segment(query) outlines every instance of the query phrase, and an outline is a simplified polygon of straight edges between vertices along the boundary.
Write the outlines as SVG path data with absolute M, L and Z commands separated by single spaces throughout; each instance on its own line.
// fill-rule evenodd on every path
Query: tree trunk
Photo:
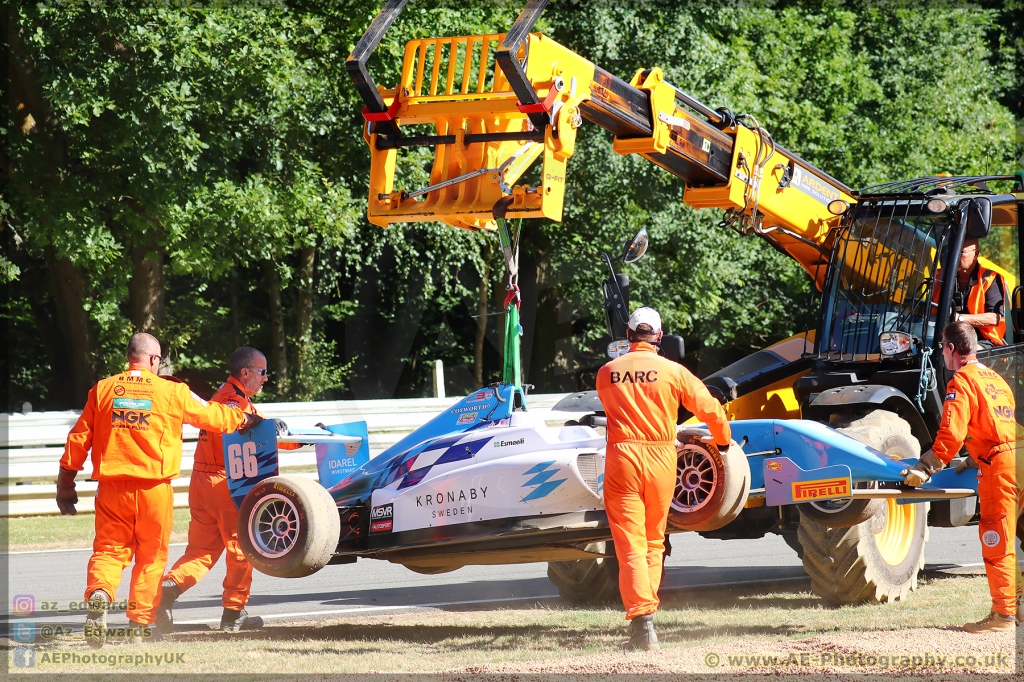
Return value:
M 65 342 L 70 381 L 66 385 L 70 393 L 68 400 L 76 405 L 84 405 L 89 390 L 97 379 L 93 362 L 94 339 L 85 306 L 86 290 L 85 279 L 74 264 L 66 257 L 58 257 L 52 246 L 47 246 L 45 250 L 51 289 L 56 306 L 58 326 Z
M 129 286 L 129 309 L 130 319 L 136 331 L 154 333 L 164 324 L 164 281 L 162 269 L 163 257 L 154 236 L 147 235 L 132 247 L 131 257 L 132 263 L 132 276 Z
M 491 271 L 488 263 L 481 275 L 481 280 L 479 288 L 478 309 L 477 327 L 474 348 L 474 379 L 477 387 L 483 386 L 483 354 L 486 337 L 487 324 L 489 319 L 486 315 L 489 301 L 489 279 Z
M 272 347 L 271 352 L 271 366 L 276 375 L 276 393 L 283 398 L 290 393 L 286 340 L 281 292 L 281 284 L 280 275 L 273 260 L 266 262 L 265 268 L 269 294 Z
M 313 304 L 316 245 L 307 245 L 302 247 L 300 257 L 297 305 L 297 340 L 294 365 L 296 382 L 300 382 L 305 369 L 312 337 Z

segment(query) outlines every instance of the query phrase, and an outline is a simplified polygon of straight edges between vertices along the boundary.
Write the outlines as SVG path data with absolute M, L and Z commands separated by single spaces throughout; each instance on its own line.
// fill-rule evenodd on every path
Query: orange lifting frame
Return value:
M 494 229 L 493 205 L 508 193 L 515 197 L 507 212 L 508 217 L 542 217 L 561 221 L 566 163 L 573 150 L 577 120 L 570 119 L 564 105 L 570 94 L 563 81 L 550 75 L 539 89 L 550 97 L 554 124 L 536 132 L 504 75 L 492 57 L 505 34 L 415 39 L 406 44 L 400 86 L 395 89 L 378 89 L 394 121 L 402 127 L 421 124 L 433 126 L 434 135 L 396 139 L 374 131 L 373 121 L 364 126 L 364 138 L 372 151 L 368 215 L 370 222 L 384 227 L 393 222 L 440 221 L 453 226 L 470 229 Z M 394 188 L 399 148 L 420 141 L 434 141 L 434 159 L 427 188 L 405 191 Z M 542 184 L 538 187 L 515 185 L 525 171 L 543 155 Z M 532 33 L 519 54 L 544 52 L 543 42 L 553 42 Z M 511 139 L 477 141 L 473 137 L 502 134 Z

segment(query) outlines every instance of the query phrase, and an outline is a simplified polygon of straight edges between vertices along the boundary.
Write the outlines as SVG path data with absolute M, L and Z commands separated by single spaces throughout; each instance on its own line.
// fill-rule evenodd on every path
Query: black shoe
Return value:
M 84 628 L 84 634 L 87 644 L 93 648 L 99 649 L 103 647 L 106 641 L 106 617 L 110 602 L 110 597 L 101 590 L 96 590 L 89 596 L 87 616 Z
M 153 627 L 154 631 L 160 635 L 169 634 L 173 628 L 173 604 L 180 595 L 181 591 L 178 585 L 172 580 L 167 580 L 162 583 L 161 601 L 158 608 L 157 621 Z
M 653 623 L 654 616 L 652 614 L 635 617 L 630 623 L 629 630 L 629 639 L 621 644 L 622 649 L 629 651 L 635 651 L 642 650 L 647 651 L 660 649 Z
M 221 630 L 227 632 L 237 632 L 241 630 L 248 631 L 258 630 L 262 628 L 264 624 L 263 618 L 256 616 L 249 616 L 245 609 L 239 610 L 224 608 L 220 626 Z

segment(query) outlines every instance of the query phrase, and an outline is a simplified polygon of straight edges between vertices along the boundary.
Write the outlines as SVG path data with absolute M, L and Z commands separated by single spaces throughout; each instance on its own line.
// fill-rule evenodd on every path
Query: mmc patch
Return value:
M 792 498 L 794 502 L 800 502 L 819 499 L 826 499 L 850 496 L 850 486 L 849 479 L 843 478 L 830 478 L 807 481 L 792 481 Z

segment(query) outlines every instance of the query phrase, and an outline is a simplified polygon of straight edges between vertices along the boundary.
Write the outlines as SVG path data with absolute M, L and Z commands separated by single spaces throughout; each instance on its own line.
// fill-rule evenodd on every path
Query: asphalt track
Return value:
M 546 563 L 503 566 L 471 566 L 440 575 L 418 575 L 402 566 L 374 560 L 360 560 L 355 564 L 328 566 L 316 574 L 302 579 L 276 579 L 255 572 L 248 612 L 263 616 L 269 625 L 289 622 L 347 618 L 422 609 L 461 608 L 508 608 L 540 601 L 559 603 L 556 590 L 546 577 Z M 663 589 L 688 590 L 733 583 L 809 582 L 796 555 L 779 536 L 771 534 L 756 540 L 711 540 L 690 533 L 673 535 L 672 555 L 667 559 Z M 32 622 L 37 632 L 42 628 L 71 627 L 81 630 L 84 612 L 68 610 L 69 602 L 82 601 L 89 550 L 85 549 L 6 554 L 9 602 L 0 625 L 3 636 L 9 636 L 13 621 Z M 927 570 L 982 566 L 977 527 L 950 529 L 933 528 L 926 548 Z M 176 630 L 203 628 L 219 621 L 221 611 L 220 594 L 224 571 L 222 559 L 206 578 L 179 599 L 175 609 Z M 34 614 L 14 619 L 11 611 L 27 604 L 32 597 Z M 127 599 L 130 569 L 126 570 L 116 599 Z M 108 621 L 111 626 L 127 622 L 123 613 L 112 613 Z M 170 562 L 182 555 L 185 545 L 171 546 Z

